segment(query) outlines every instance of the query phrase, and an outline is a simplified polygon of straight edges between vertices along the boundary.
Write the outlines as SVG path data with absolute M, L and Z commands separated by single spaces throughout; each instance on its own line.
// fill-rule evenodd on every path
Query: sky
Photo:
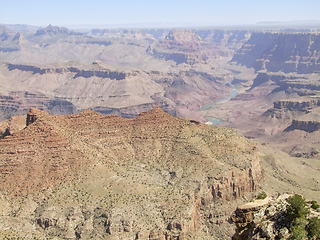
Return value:
M 151 23 L 180 23 L 197 25 L 230 25 L 253 24 L 260 22 L 278 21 L 285 22 L 291 21 L 320 20 L 320 0 L 268 0 L 264 1 L 258 0 L 165 0 L 115 0 L 111 1 L 107 0 L 20 0 L 0 0 L 0 24 L 25 24 L 37 26 L 46 26 L 50 24 L 57 26 L 84 25 L 117 25 Z

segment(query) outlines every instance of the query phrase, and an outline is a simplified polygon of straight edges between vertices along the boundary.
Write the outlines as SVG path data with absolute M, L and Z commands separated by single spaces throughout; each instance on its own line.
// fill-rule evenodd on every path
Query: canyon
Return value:
M 95 29 L 79 31 L 49 25 L 45 28 L 0 25 L 0 233 L 8 238 L 48 239 L 230 239 L 237 230 L 231 217 L 237 207 L 257 197 L 258 191 L 264 191 L 275 200 L 281 194 L 299 192 L 308 198 L 319 201 L 320 115 L 319 35 L 317 29 L 160 29 Z M 210 126 L 211 119 L 219 119 L 221 126 Z
M 2 29 L 0 45 L 4 48 L 12 45 L 16 50 L 6 50 L 0 51 L 1 71 L 0 78 L 2 99 L 10 99 L 10 106 L 6 106 L 6 100 L 2 102 L 1 110 L 2 114 L 1 121 L 27 112 L 34 107 L 45 110 L 53 114 L 58 113 L 55 109 L 61 109 L 61 114 L 75 113 L 90 108 L 101 113 L 111 113 L 126 117 L 133 117 L 158 105 L 168 112 L 177 116 L 194 118 L 198 120 L 205 121 L 204 117 L 194 112 L 203 105 L 219 98 L 229 91 L 230 87 L 225 84 L 232 74 L 229 70 L 218 67 L 229 60 L 236 48 L 248 38 L 248 33 L 244 31 L 200 31 L 205 40 L 200 38 L 196 31 L 190 30 L 127 30 L 93 30 L 86 34 L 74 32 L 64 28 L 49 26 L 34 33 L 14 33 L 7 28 Z M 31 101 L 30 95 L 37 96 Z M 39 102 L 35 102 L 38 96 Z

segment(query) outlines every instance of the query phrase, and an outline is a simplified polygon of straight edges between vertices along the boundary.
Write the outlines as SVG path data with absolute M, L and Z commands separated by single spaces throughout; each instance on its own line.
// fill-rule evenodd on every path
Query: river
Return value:
M 222 98 L 215 101 L 211 103 L 205 105 L 196 111 L 199 112 L 203 111 L 213 108 L 211 107 L 219 103 L 229 101 L 233 98 L 238 95 L 238 88 L 240 88 L 236 85 L 233 85 L 231 82 L 233 81 L 233 77 L 228 83 L 232 88 L 232 89 L 228 97 Z M 221 124 L 225 121 L 223 119 L 215 118 L 211 116 L 204 116 L 209 120 L 207 121 L 213 124 L 210 124 L 214 126 L 217 125 Z

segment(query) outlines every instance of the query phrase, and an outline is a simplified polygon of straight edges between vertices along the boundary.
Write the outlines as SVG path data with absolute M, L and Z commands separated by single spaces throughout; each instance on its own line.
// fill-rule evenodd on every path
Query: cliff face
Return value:
M 318 74 L 315 73 L 311 74 L 301 74 L 293 73 L 289 74 L 268 72 L 260 71 L 257 76 L 254 80 L 250 90 L 261 87 L 268 86 L 273 86 L 273 90 L 265 94 L 270 96 L 272 95 L 276 95 L 282 92 L 283 93 L 292 95 L 295 97 L 302 96 L 300 97 L 309 96 L 317 96 L 320 89 L 320 85 L 318 79 Z
M 85 70 L 74 67 L 64 68 L 43 68 L 31 65 L 19 64 L 12 64 L 8 63 L 7 66 L 9 70 L 9 71 L 18 70 L 23 71 L 32 72 L 32 74 L 38 74 L 42 75 L 47 74 L 55 74 L 72 73 L 76 73 L 74 77 L 74 78 L 81 77 L 88 78 L 93 77 L 106 78 L 119 80 L 123 80 L 127 75 L 123 72 L 114 71 L 106 69 L 104 70 Z
M 267 116 L 273 113 L 275 114 L 274 116 L 278 115 L 285 112 L 291 112 L 294 117 L 290 126 L 289 126 L 284 130 L 287 131 L 300 130 L 308 132 L 312 132 L 320 130 L 320 119 L 317 113 L 319 111 L 320 101 L 318 98 L 299 98 L 301 99 L 283 100 L 274 102 L 274 110 L 271 109 L 263 115 Z
M 51 98 L 43 94 L 39 93 L 34 93 L 18 91 L 16 92 L 12 92 L 8 95 L 0 95 L 0 109 L 1 115 L 0 120 L 3 121 L 13 116 L 23 115 L 27 113 L 31 108 L 36 107 L 41 108 L 39 109 L 45 110 L 52 114 L 69 114 L 78 112 L 77 108 L 70 102 L 62 98 Z
M 210 32 L 198 32 L 195 30 L 171 30 L 164 39 L 154 44 L 147 49 L 146 52 L 154 57 L 158 58 L 162 58 L 166 60 L 172 60 L 179 64 L 184 63 L 192 65 L 198 63 L 204 62 L 210 58 L 215 57 L 213 58 L 223 57 L 230 58 L 233 54 L 233 50 L 225 46 L 227 45 L 220 42 L 223 40 L 218 41 Z M 202 39 L 199 35 L 200 34 L 207 39 L 206 40 Z M 225 36 L 228 40 L 228 36 Z M 232 39 L 231 35 L 229 39 Z
M 236 51 L 237 50 L 241 48 L 247 41 L 250 37 L 252 33 L 251 31 L 243 30 L 221 30 L 217 29 L 215 30 L 198 30 L 196 31 L 203 41 L 208 42 L 212 42 L 220 46 L 224 46 Z
M 297 101 L 283 100 L 274 102 L 274 108 L 281 109 L 286 109 L 302 111 L 306 111 L 306 110 L 320 106 L 320 100 L 318 99 L 313 99 L 315 100 L 303 101 Z
M 9 29 L 5 27 L 0 27 L 0 52 L 14 52 L 22 50 L 20 44 L 23 39 L 23 34 L 21 33 L 16 33 Z
M 1 70 L 4 77 L 0 79 L 6 87 L 7 95 L 3 94 L 2 109 L 4 119 L 15 115 L 9 111 L 19 114 L 26 114 L 31 103 L 36 107 L 57 114 L 61 105 L 61 114 L 74 113 L 80 109 L 90 108 L 103 113 L 111 113 L 126 117 L 136 117 L 140 112 L 150 110 L 157 105 L 161 106 L 168 112 L 177 116 L 188 116 L 205 121 L 199 114 L 192 113 L 192 111 L 217 98 L 222 97 L 229 87 L 224 84 L 230 73 L 220 73 L 214 74 L 203 71 L 190 70 L 180 71 L 176 73 L 168 73 L 157 71 L 146 71 L 111 67 L 97 60 L 90 65 L 83 65 L 79 63 L 69 62 L 65 64 L 61 64 L 42 66 L 23 64 L 15 64 L 9 63 L 3 64 Z M 28 89 L 28 94 L 23 94 L 23 89 Z
M 285 130 L 287 131 L 291 131 L 296 129 L 301 130 L 308 132 L 312 132 L 320 130 L 320 122 L 313 121 L 309 121 L 293 120 L 291 125 Z
M 267 49 L 271 47 L 277 37 L 277 34 L 271 33 L 252 33 L 251 37 L 249 39 L 241 48 L 238 52 L 236 52 L 231 61 L 231 62 L 235 62 L 239 64 L 244 65 L 248 67 L 254 67 L 257 61 Z
M 207 56 L 200 50 L 201 40 L 199 36 L 197 35 L 195 31 L 187 30 L 171 30 L 163 40 L 159 41 L 156 47 L 149 47 L 146 52 L 154 57 L 164 59 L 167 61 L 172 60 L 179 64 L 184 63 L 193 65 L 198 62 L 202 62 L 206 60 Z
M 291 72 L 306 74 L 320 71 L 320 66 L 318 63 L 320 48 L 320 35 L 313 33 L 253 33 L 251 37 L 248 41 L 235 55 L 231 61 L 250 67 L 254 67 L 256 71 L 263 70 L 274 72 L 282 71 L 286 73 Z
M 142 239 L 191 238 L 195 236 L 206 237 L 201 229 L 205 226 L 205 218 L 215 219 L 210 215 L 206 215 L 201 209 L 210 209 L 217 202 L 231 201 L 240 198 L 245 194 L 256 190 L 263 175 L 256 147 L 231 129 L 217 128 L 186 119 L 179 119 L 165 113 L 158 107 L 151 111 L 143 113 L 133 119 L 123 119 L 116 116 L 102 116 L 95 112 L 88 110 L 79 114 L 66 116 L 52 116 L 42 111 L 34 109 L 28 113 L 26 128 L 0 140 L 0 176 L 2 197 L 1 204 L 5 204 L 5 199 L 16 202 L 25 197 L 29 199 L 14 218 L 10 216 L 10 208 L 7 209 L 6 226 L 0 227 L 0 233 L 9 223 L 14 231 L 21 236 L 25 233 L 37 237 L 48 234 L 74 239 L 86 239 L 90 237 L 101 239 L 108 237 L 131 238 Z M 30 228 L 25 227 L 23 232 L 18 228 L 26 218 L 30 219 Z

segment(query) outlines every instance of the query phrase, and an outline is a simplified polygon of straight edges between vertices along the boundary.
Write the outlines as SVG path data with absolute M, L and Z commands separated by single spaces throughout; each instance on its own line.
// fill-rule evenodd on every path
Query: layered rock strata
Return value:
M 63 98 L 59 98 L 49 97 L 42 93 L 36 92 L 36 93 L 21 91 L 15 91 L 17 92 L 12 92 L 7 95 L 0 94 L 0 111 L 1 113 L 0 120 L 4 121 L 4 120 L 8 119 L 13 116 L 17 116 L 26 114 L 30 108 L 36 107 L 40 109 L 44 110 L 52 114 L 66 114 L 77 113 L 78 109 L 70 102 Z
M 190 239 L 197 235 L 203 237 L 203 220 L 200 216 L 202 207 L 210 208 L 216 202 L 238 199 L 245 194 L 256 190 L 262 175 L 258 152 L 255 147 L 232 129 L 218 128 L 205 125 L 193 120 L 179 119 L 163 112 L 157 107 L 151 111 L 143 113 L 133 119 L 126 119 L 115 116 L 104 116 L 90 110 L 75 115 L 63 116 L 52 116 L 42 111 L 34 109 L 29 112 L 27 118 L 27 127 L 0 140 L 0 157 L 1 189 L 4 199 L 34 199 L 26 205 L 36 206 L 32 212 L 31 222 L 35 223 L 29 232 L 33 236 L 44 236 L 48 234 L 70 239 L 86 239 L 91 236 L 98 240 L 110 237 L 145 239 L 166 239 L 179 238 Z M 11 228 L 19 233 L 18 226 L 22 221 L 19 217 L 26 213 L 19 210 L 15 217 L 6 217 L 8 223 L 12 222 Z
M 125 117 L 136 117 L 140 112 L 150 110 L 157 105 L 161 106 L 166 111 L 177 116 L 192 117 L 199 120 L 206 121 L 201 115 L 193 112 L 204 104 L 223 96 L 230 87 L 224 84 L 230 76 L 230 72 L 217 73 L 192 70 L 186 70 L 175 73 L 168 73 L 157 71 L 146 71 L 131 69 L 126 70 L 109 66 L 99 61 L 94 61 L 90 66 L 72 62 L 61 64 L 42 66 L 6 63 L 0 66 L 4 76 L 0 80 L 6 87 L 0 102 L 0 111 L 4 120 L 12 116 L 26 114 L 29 109 L 34 107 L 47 111 L 52 114 L 66 114 L 79 112 L 79 110 L 90 108 L 101 113 L 110 113 Z
M 250 67 L 254 67 L 256 71 L 263 70 L 274 72 L 282 71 L 286 73 L 295 72 L 302 74 L 308 74 L 320 71 L 319 57 L 320 47 L 319 49 L 320 35 L 316 33 L 266 33 L 261 32 L 257 33 L 253 33 L 250 38 L 234 56 L 231 61 Z

